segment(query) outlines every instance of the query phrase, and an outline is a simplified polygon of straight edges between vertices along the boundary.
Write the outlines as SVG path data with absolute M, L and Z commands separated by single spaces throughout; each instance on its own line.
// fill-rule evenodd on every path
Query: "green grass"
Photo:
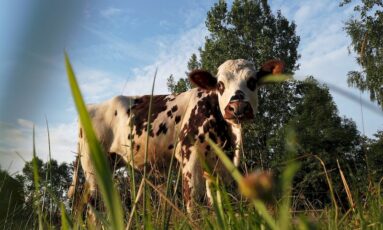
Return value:
M 340 210 L 337 199 L 332 189 L 331 174 L 327 173 L 325 163 L 318 157 L 318 163 L 323 169 L 323 175 L 327 180 L 332 203 L 321 210 L 305 210 L 299 213 L 294 208 L 293 189 L 292 184 L 294 176 L 299 168 L 298 160 L 293 160 L 297 145 L 294 130 L 290 128 L 286 138 L 287 153 L 291 158 L 282 171 L 280 178 L 276 181 L 266 181 L 262 184 L 258 173 L 252 178 L 242 175 L 232 163 L 224 152 L 213 142 L 208 140 L 212 148 L 230 173 L 240 190 L 229 190 L 224 181 L 212 175 L 208 175 L 214 201 L 212 207 L 197 207 L 198 216 L 194 219 L 186 213 L 181 196 L 182 191 L 179 185 L 180 173 L 168 173 L 165 179 L 165 190 L 160 190 L 151 179 L 150 173 L 146 172 L 141 177 L 128 165 L 129 188 L 130 192 L 128 196 L 131 204 L 128 209 L 122 202 L 121 194 L 116 188 L 115 181 L 104 152 L 94 133 L 75 75 L 67 55 L 65 55 L 65 61 L 69 83 L 81 123 L 88 140 L 102 201 L 106 210 L 96 211 L 99 221 L 98 225 L 87 223 L 81 214 L 71 214 L 68 208 L 63 201 L 58 200 L 47 190 L 44 196 L 48 196 L 57 203 L 61 211 L 61 223 L 52 223 L 48 209 L 42 209 L 38 201 L 41 197 L 42 185 L 37 170 L 35 145 L 33 141 L 34 165 L 35 205 L 32 210 L 37 214 L 20 229 L 38 228 L 43 229 L 82 229 L 91 228 L 118 229 L 185 229 L 327 229 L 383 229 L 383 200 L 381 188 L 382 182 L 371 185 L 364 190 L 371 191 L 364 197 L 358 196 L 356 192 L 346 189 L 353 200 L 354 206 L 348 210 Z M 265 187 L 266 192 L 269 184 L 276 184 L 282 189 L 280 194 L 272 193 L 271 201 L 265 200 L 260 194 L 259 189 Z M 172 170 L 176 169 L 176 161 L 171 159 Z M 348 187 L 347 180 L 348 175 L 343 175 L 345 187 Z M 5 223 L 15 223 L 7 217 Z M 141 183 L 137 183 L 136 179 L 140 179 Z M 4 221 L 0 220 L 0 227 Z M 32 225 L 27 223 L 38 223 Z M 339 165 L 339 174 L 341 169 Z
M 102 199 L 106 206 L 108 219 L 107 218 L 108 227 L 112 229 L 120 230 L 124 229 L 123 208 L 122 208 L 120 196 L 117 191 L 114 185 L 112 173 L 105 154 L 93 130 L 93 127 L 77 82 L 67 54 L 65 54 L 65 61 L 68 79 L 73 97 L 79 116 L 80 121 L 86 135 L 91 155 L 92 162 L 94 167 L 98 184 L 98 187 L 101 193 Z

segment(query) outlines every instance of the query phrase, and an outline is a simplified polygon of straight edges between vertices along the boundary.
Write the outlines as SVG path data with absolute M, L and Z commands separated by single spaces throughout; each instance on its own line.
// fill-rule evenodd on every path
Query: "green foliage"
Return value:
M 370 179 L 376 183 L 380 181 L 383 177 L 383 131 L 378 131 L 375 135 L 376 139 L 368 140 L 367 141 L 367 145 L 366 143 L 365 149 L 367 156 L 368 168 L 372 178 Z
M 296 62 L 299 57 L 297 50 L 300 38 L 295 34 L 296 25 L 290 22 L 278 11 L 276 15 L 272 13 L 269 6 L 266 1 L 253 0 L 249 1 L 239 0 L 235 0 L 232 5 L 231 9 L 228 9 L 226 2 L 220 1 L 214 5 L 207 15 L 206 25 L 210 33 L 206 40 L 203 48 L 200 48 L 200 57 L 199 66 L 214 73 L 219 65 L 228 59 L 235 59 L 242 58 L 253 62 L 257 66 L 270 59 L 280 59 L 284 61 L 286 65 L 286 71 L 290 73 L 298 68 Z M 191 61 L 196 58 L 192 56 Z
M 325 86 L 319 84 L 314 79 L 310 78 L 296 86 L 297 95 L 301 95 L 301 98 L 295 103 L 291 118 L 288 123 L 289 125 L 280 129 L 275 137 L 271 138 L 268 142 L 269 150 L 273 160 L 271 162 L 273 168 L 278 168 L 278 164 L 286 160 L 285 157 L 286 148 L 282 141 L 287 133 L 286 129 L 292 127 L 296 130 L 298 146 L 297 153 L 302 165 L 301 170 L 297 173 L 295 186 L 296 194 L 299 198 L 296 205 L 302 208 L 309 202 L 314 206 L 321 207 L 325 204 L 331 202 L 327 189 L 327 182 L 325 177 L 321 176 L 323 170 L 314 155 L 319 157 L 323 161 L 330 172 L 334 173 L 333 179 L 335 192 L 342 203 L 345 203 L 346 197 L 342 195 L 343 187 L 341 180 L 337 173 L 337 167 L 336 162 L 338 159 L 348 176 L 353 172 L 365 172 L 361 175 L 354 174 L 354 184 L 365 182 L 363 179 L 366 175 L 366 163 L 364 159 L 364 153 L 362 150 L 362 141 L 358 131 L 354 122 L 348 119 L 339 117 L 337 109 L 328 90 Z M 317 199 L 322 203 L 313 204 Z
M 65 162 L 60 164 L 55 160 L 51 160 L 44 163 L 40 158 L 36 157 L 36 162 L 38 174 L 40 181 L 41 185 L 41 193 L 43 193 L 45 187 L 48 187 L 55 196 L 59 199 L 64 199 L 66 195 L 65 194 L 72 180 L 71 177 L 71 173 L 72 167 Z M 33 162 L 28 160 L 22 170 L 22 174 L 17 175 L 17 179 L 24 185 L 24 190 L 27 201 L 32 198 L 34 188 L 33 175 Z M 43 208 L 48 208 L 50 204 L 48 200 L 45 200 L 47 206 Z M 51 179 L 47 180 L 45 176 L 50 173 Z
M 168 79 L 167 78 L 167 83 L 168 89 L 170 92 L 175 94 L 184 92 L 192 88 L 190 81 L 186 78 L 180 78 L 176 83 L 173 76 L 174 75 L 170 75 Z
M 7 172 L 0 169 L 0 226 L 13 226 L 19 222 L 24 222 L 24 217 L 25 219 L 26 213 L 23 209 L 24 203 L 24 197 L 23 184 L 19 181 L 10 176 Z
M 60 207 L 58 203 L 53 200 L 56 199 L 64 202 L 68 202 L 66 195 L 67 190 L 72 180 L 71 179 L 73 168 L 66 163 L 57 164 L 59 163 L 55 160 L 48 160 L 47 162 L 43 162 L 40 158 L 37 157 L 32 160 L 25 163 L 21 174 L 16 175 L 16 180 L 23 186 L 22 189 L 25 197 L 24 200 L 26 209 L 32 208 L 35 203 L 37 203 L 42 211 L 46 211 L 50 214 L 47 218 L 54 224 L 60 223 L 61 215 Z M 36 191 L 35 185 L 34 168 L 36 168 L 37 175 L 39 179 L 39 189 Z M 50 178 L 46 176 L 50 174 Z
M 382 35 L 383 31 L 383 0 L 363 0 L 362 2 L 355 6 L 354 11 L 357 15 L 357 17 L 351 17 L 345 24 L 345 30 L 350 37 L 352 50 L 357 54 L 357 62 L 362 67 L 362 71 L 350 71 L 348 74 L 348 82 L 350 86 L 356 87 L 362 91 L 370 91 L 370 99 L 373 101 L 377 101 L 383 110 L 383 39 Z M 351 2 L 351 0 L 344 0 L 341 5 L 347 4 Z

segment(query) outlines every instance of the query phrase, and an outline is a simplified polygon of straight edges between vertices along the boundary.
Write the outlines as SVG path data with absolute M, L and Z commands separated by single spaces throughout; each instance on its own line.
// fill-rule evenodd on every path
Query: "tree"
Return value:
M 377 101 L 383 110 L 383 39 L 382 35 L 383 31 L 383 0 L 363 0 L 360 4 L 355 6 L 354 11 L 358 14 L 358 18 L 352 17 L 345 23 L 345 29 L 351 40 L 351 46 L 353 50 L 357 55 L 356 59 L 358 64 L 362 67 L 362 71 L 350 71 L 348 74 L 348 82 L 350 86 L 356 87 L 362 91 L 370 91 L 370 99 L 373 101 Z M 351 2 L 351 0 L 343 0 L 340 6 L 342 6 Z
M 228 59 L 244 58 L 253 62 L 259 67 L 261 64 L 269 59 L 280 59 L 284 61 L 286 65 L 286 71 L 291 73 L 299 67 L 295 64 L 299 56 L 297 52 L 297 48 L 300 39 L 295 33 L 296 24 L 290 22 L 278 11 L 275 17 L 272 13 L 269 6 L 266 1 L 254 0 L 250 1 L 240 0 L 235 0 L 230 10 L 227 9 L 227 5 L 224 1 L 220 1 L 208 12 L 207 16 L 206 25 L 211 35 L 206 38 L 204 48 L 199 48 L 201 58 L 199 66 L 214 73 L 219 65 Z M 192 55 L 191 61 L 194 59 Z
M 383 166 L 382 168 L 383 162 L 383 131 L 379 131 L 374 135 L 375 139 L 368 140 L 367 143 L 366 149 L 367 153 L 367 159 L 370 172 L 372 177 L 371 179 L 376 183 L 378 183 L 383 177 Z
M 296 134 L 297 150 L 297 156 L 300 160 L 301 164 L 301 168 L 296 175 L 294 184 L 296 197 L 300 197 L 296 205 L 303 207 L 309 201 L 314 207 L 323 208 L 324 204 L 331 202 L 330 194 L 328 192 L 328 185 L 326 179 L 323 175 L 323 169 L 317 158 L 312 156 L 317 156 L 324 162 L 332 180 L 335 192 L 342 204 L 347 204 L 343 185 L 340 178 L 337 163 L 338 160 L 345 175 L 355 175 L 348 179 L 359 185 L 364 184 L 367 173 L 366 164 L 362 147 L 363 143 L 355 124 L 352 120 L 340 117 L 336 106 L 327 88 L 312 78 L 308 79 L 298 84 L 296 88 L 296 93 L 302 97 L 296 105 L 292 112 L 293 115 L 287 125 L 280 129 L 275 137 L 268 142 L 269 149 L 272 160 L 272 168 L 278 169 L 280 164 L 289 158 L 285 155 L 287 151 L 284 141 L 288 132 L 294 130 Z
M 27 215 L 24 208 L 24 197 L 23 186 L 20 182 L 9 175 L 7 171 L 0 170 L 0 227 L 6 229 L 4 228 L 15 229 L 19 227 L 15 223 L 20 226 L 20 223 L 24 223 Z
M 72 181 L 72 174 L 73 170 L 71 166 L 66 163 L 59 164 L 56 160 L 52 160 L 45 162 L 38 158 L 36 158 L 39 178 L 40 183 L 39 194 L 36 198 L 33 170 L 33 161 L 26 162 L 21 174 L 17 175 L 16 178 L 19 182 L 23 184 L 23 188 L 25 196 L 25 202 L 27 207 L 35 207 L 37 201 L 38 206 L 43 212 L 48 214 L 47 219 L 53 221 L 53 223 L 57 223 L 61 220 L 60 213 L 60 208 L 54 198 L 67 204 L 66 194 Z M 38 201 L 34 200 L 39 197 Z
M 176 83 L 174 80 L 173 74 L 172 76 L 171 74 L 167 80 L 167 86 L 169 91 L 173 93 L 179 93 L 184 92 L 192 88 L 191 84 L 187 78 L 180 78 Z

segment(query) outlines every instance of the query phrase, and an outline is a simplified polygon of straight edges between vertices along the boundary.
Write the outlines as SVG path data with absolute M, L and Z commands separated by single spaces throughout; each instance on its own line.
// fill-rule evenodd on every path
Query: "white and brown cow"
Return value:
M 210 193 L 203 174 L 203 169 L 200 159 L 204 160 L 210 168 L 223 177 L 227 177 L 226 171 L 206 141 L 207 136 L 224 149 L 231 148 L 235 149 L 234 156 L 231 156 L 236 166 L 239 164 L 240 158 L 239 146 L 241 142 L 241 123 L 254 117 L 257 110 L 257 90 L 261 78 L 269 74 L 277 74 L 282 72 L 284 64 L 280 61 L 273 60 L 266 63 L 257 71 L 252 63 L 242 59 L 226 61 L 220 66 L 216 77 L 206 71 L 200 70 L 192 71 L 189 75 L 189 79 L 196 87 L 186 92 L 175 95 L 159 95 L 153 96 L 152 108 L 150 118 L 151 128 L 148 133 L 147 127 L 150 96 L 133 97 L 123 96 L 118 96 L 99 104 L 87 106 L 97 136 L 108 154 L 118 154 L 126 163 L 133 164 L 136 169 L 142 169 L 144 165 L 145 146 L 147 135 L 149 135 L 148 164 L 163 168 L 169 165 L 171 157 L 174 153 L 182 168 L 183 178 L 183 193 L 188 211 L 191 212 L 194 203 L 204 197 L 205 191 L 210 200 Z M 92 195 L 96 192 L 96 180 L 85 135 L 79 127 L 79 151 L 82 167 Z M 76 183 L 77 175 L 74 175 L 74 181 L 68 195 L 72 194 Z

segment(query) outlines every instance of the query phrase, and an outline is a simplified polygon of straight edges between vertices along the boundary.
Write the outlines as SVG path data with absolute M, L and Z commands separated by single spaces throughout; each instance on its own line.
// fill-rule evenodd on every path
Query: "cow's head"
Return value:
M 239 59 L 235 60 L 228 60 L 219 66 L 217 76 L 215 77 L 209 72 L 202 70 L 195 70 L 190 73 L 189 76 L 190 81 L 200 88 L 207 90 L 213 90 L 217 91 L 220 110 L 224 118 L 231 123 L 237 124 L 245 120 L 252 119 L 256 113 L 258 101 L 257 94 L 258 87 L 261 85 L 260 80 L 263 77 L 270 74 L 278 74 L 282 73 L 284 66 L 283 62 L 278 60 L 271 60 L 263 64 L 259 70 L 257 71 L 252 63 L 243 59 Z

